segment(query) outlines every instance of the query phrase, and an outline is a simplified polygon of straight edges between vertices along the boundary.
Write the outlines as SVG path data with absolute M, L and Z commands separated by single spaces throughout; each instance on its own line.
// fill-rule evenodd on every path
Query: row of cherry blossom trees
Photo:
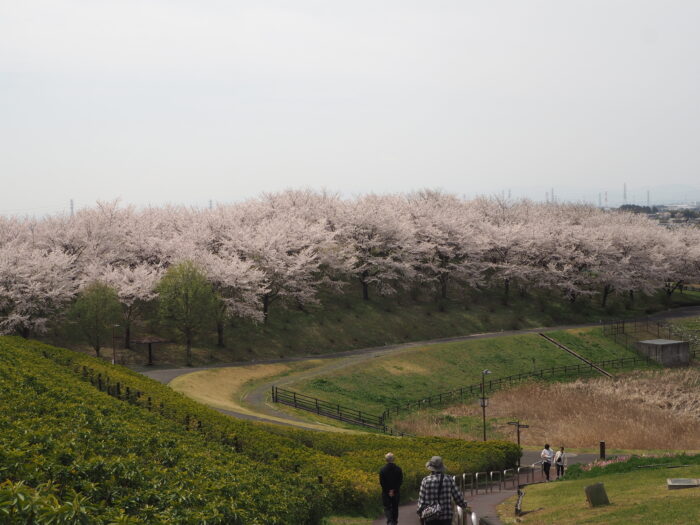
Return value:
M 422 191 L 404 195 L 368 195 L 347 199 L 319 191 L 287 191 L 205 210 L 168 206 L 138 210 L 112 201 L 79 211 L 74 216 L 56 215 L 39 219 L 0 217 L 0 333 L 16 332 L 26 336 L 46 330 L 50 320 L 57 319 L 83 289 L 96 281 L 114 288 L 120 303 L 128 346 L 130 328 L 145 304 L 157 298 L 157 286 L 167 269 L 180 262 L 191 261 L 205 274 L 217 296 L 217 322 L 221 339 L 226 318 L 241 317 L 263 321 L 276 302 L 303 308 L 319 302 L 319 291 L 356 290 L 367 301 L 375 294 L 393 294 L 399 290 L 421 286 L 434 288 L 437 299 L 470 287 L 500 287 L 506 299 L 513 289 L 543 288 L 556 290 L 573 302 L 582 295 L 598 294 L 603 305 L 612 293 L 647 293 L 664 288 L 669 294 L 686 282 L 697 282 L 700 271 L 700 230 L 693 228 L 668 229 L 640 215 L 603 211 L 583 204 L 538 204 L 528 201 L 512 202 L 494 198 L 466 200 L 438 191 Z

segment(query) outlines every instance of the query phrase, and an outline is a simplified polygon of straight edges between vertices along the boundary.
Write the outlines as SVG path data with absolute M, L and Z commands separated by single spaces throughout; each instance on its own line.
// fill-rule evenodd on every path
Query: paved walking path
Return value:
M 586 324 L 534 328 L 528 329 L 475 334 L 416 342 L 381 346 L 328 354 L 259 361 L 226 363 L 205 366 L 196 368 L 188 367 L 169 368 L 161 367 L 135 366 L 131 368 L 151 378 L 166 384 L 181 375 L 213 368 L 247 366 L 261 364 L 288 363 L 311 359 L 337 359 L 338 361 L 311 370 L 264 382 L 243 396 L 245 402 L 255 407 L 256 415 L 232 411 L 221 411 L 231 416 L 280 424 L 305 426 L 304 420 L 274 408 L 267 404 L 267 395 L 273 385 L 282 386 L 302 378 L 306 378 L 347 367 L 375 357 L 403 352 L 417 347 L 440 343 L 473 340 L 542 332 L 547 331 L 599 326 L 599 322 Z M 660 320 L 685 317 L 700 316 L 700 306 L 691 306 L 669 310 L 648 316 L 649 320 Z
M 497 506 L 518 493 L 516 489 L 509 489 L 473 495 L 465 494 L 465 499 L 479 518 L 488 518 L 491 525 L 502 525 L 502 521 L 498 520 Z M 399 525 L 422 525 L 416 513 L 416 502 L 414 501 L 401 506 L 399 510 Z M 580 463 L 590 463 L 599 456 L 592 454 L 580 454 L 568 453 L 568 465 Z M 530 465 L 541 460 L 538 451 L 524 451 L 521 461 L 521 465 Z M 535 483 L 543 482 L 543 473 L 538 467 L 535 471 Z M 386 521 L 383 516 L 374 520 L 373 525 L 385 525 Z M 554 468 L 551 475 L 554 476 Z

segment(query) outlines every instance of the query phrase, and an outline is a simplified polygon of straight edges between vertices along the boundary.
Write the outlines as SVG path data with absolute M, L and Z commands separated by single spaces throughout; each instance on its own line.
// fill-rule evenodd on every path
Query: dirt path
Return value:
M 254 408 L 256 415 L 241 413 L 233 411 L 221 411 L 231 416 L 260 421 L 298 426 L 306 426 L 306 421 L 276 409 L 267 402 L 267 396 L 273 385 L 281 386 L 331 371 L 335 371 L 350 366 L 378 357 L 390 354 L 398 354 L 419 347 L 433 344 L 474 340 L 535 333 L 545 331 L 564 330 L 599 326 L 599 322 L 584 324 L 534 328 L 519 330 L 503 331 L 444 338 L 415 342 L 360 349 L 330 354 L 307 356 L 252 362 L 243 362 L 219 364 L 196 368 L 164 368 L 141 366 L 131 368 L 165 384 L 182 375 L 213 368 L 248 366 L 258 364 L 289 363 L 312 359 L 333 359 L 333 362 L 308 370 L 280 378 L 263 381 L 242 397 L 246 403 Z M 648 316 L 649 320 L 662 320 L 696 316 L 700 316 L 700 306 L 690 306 L 667 311 Z

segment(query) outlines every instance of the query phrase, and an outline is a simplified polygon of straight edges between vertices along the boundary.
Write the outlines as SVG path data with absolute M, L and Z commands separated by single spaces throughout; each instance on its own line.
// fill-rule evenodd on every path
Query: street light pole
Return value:
M 490 374 L 491 370 L 486 369 L 482 371 L 481 390 L 481 395 L 480 402 L 482 409 L 483 435 L 483 441 L 486 441 L 486 408 L 488 405 L 488 399 L 485 395 L 485 375 Z

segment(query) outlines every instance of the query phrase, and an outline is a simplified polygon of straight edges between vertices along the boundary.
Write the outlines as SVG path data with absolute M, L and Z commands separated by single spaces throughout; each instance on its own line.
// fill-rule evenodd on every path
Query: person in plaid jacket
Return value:
M 433 473 L 427 476 L 423 479 L 420 487 L 417 512 L 420 515 L 424 508 L 436 503 L 440 503 L 441 509 L 436 519 L 429 522 L 432 525 L 451 525 L 453 513 L 450 500 L 454 499 L 455 503 L 466 510 L 468 506 L 462 495 L 456 486 L 452 476 L 445 475 L 445 468 L 441 456 L 433 456 L 426 464 L 426 468 Z M 442 489 L 439 488 L 442 482 Z

